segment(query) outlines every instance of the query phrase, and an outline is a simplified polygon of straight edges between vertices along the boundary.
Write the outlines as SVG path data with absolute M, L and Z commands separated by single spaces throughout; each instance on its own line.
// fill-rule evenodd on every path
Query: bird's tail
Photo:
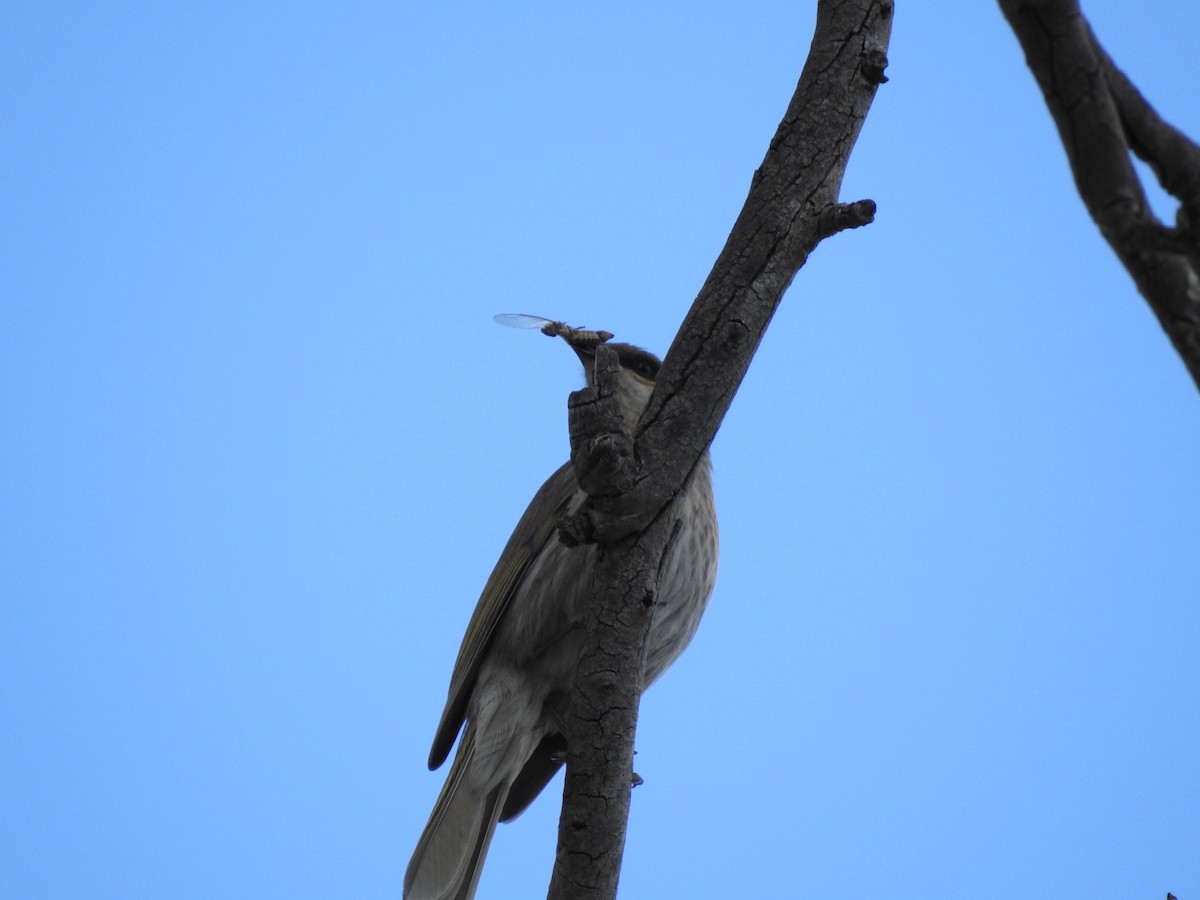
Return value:
M 475 751 L 475 729 L 468 725 L 449 774 L 411 859 L 404 878 L 403 900 L 470 900 L 474 895 L 485 856 L 508 791 L 508 782 L 503 782 L 484 793 L 472 784 L 468 774 Z

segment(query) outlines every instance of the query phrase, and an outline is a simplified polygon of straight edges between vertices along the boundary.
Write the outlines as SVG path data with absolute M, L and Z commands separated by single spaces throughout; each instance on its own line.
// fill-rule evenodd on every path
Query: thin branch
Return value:
M 1193 265 L 1200 271 L 1200 147 L 1179 130 L 1161 118 L 1097 42 L 1093 34 L 1092 39 L 1100 60 L 1105 81 L 1111 93 L 1128 137 L 1130 149 L 1152 169 L 1163 189 L 1180 201 L 1180 218 L 1173 238 L 1176 243 L 1175 251 L 1193 255 Z
M 1060 134 L 1081 197 L 1099 229 L 1130 274 L 1200 388 L 1200 174 L 1200 148 L 1162 120 L 1099 45 L 1075 0 L 999 0 L 999 5 L 1020 42 Z M 1166 189 L 1182 202 L 1176 227 L 1164 225 L 1153 215 L 1129 155 L 1131 150 L 1148 162 Z
M 784 291 L 821 238 L 871 222 L 876 208 L 870 200 L 841 205 L 838 196 L 845 167 L 878 85 L 883 83 L 892 12 L 892 0 L 820 0 L 812 45 L 794 96 L 751 185 L 749 195 L 723 249 L 664 360 L 650 404 L 633 431 L 633 452 L 620 435 L 605 442 L 606 417 L 594 392 L 582 391 L 572 399 L 573 460 L 580 483 L 589 486 L 584 525 L 572 524 L 572 538 L 586 535 L 602 545 L 594 583 L 596 603 L 573 689 L 573 709 L 568 728 L 567 773 L 556 863 L 550 887 L 551 900 L 609 900 L 615 893 L 624 841 L 632 770 L 632 745 L 641 690 L 646 638 L 658 585 L 658 566 L 673 536 L 671 517 L 662 514 L 682 490 L 716 432 Z M 602 469 L 617 473 L 627 490 L 614 488 L 595 473 Z M 621 458 L 605 461 L 606 447 Z

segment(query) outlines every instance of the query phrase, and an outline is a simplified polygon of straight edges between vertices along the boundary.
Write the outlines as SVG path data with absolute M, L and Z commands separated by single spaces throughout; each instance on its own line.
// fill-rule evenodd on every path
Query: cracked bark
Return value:
M 1059 131 L 1081 197 L 1099 229 L 1131 276 L 1168 336 L 1196 385 L 1200 388 L 1200 148 L 1185 135 L 1163 120 L 1119 69 L 1097 41 L 1076 0 L 998 0 L 1021 45 Z M 1174 227 L 1160 222 L 1150 209 L 1129 152 L 1146 161 L 1165 190 L 1181 202 Z
M 719 427 L 785 289 L 821 239 L 871 222 L 876 208 L 869 199 L 842 204 L 838 198 L 844 168 L 886 67 L 892 0 L 821 0 L 808 57 L 790 104 L 751 183 L 749 195 L 712 270 L 668 351 L 648 408 L 639 423 L 624 423 L 606 395 L 611 393 L 612 350 L 599 348 L 597 390 L 576 392 L 570 402 L 573 464 L 590 497 L 583 522 L 567 523 L 571 540 L 584 535 L 602 547 L 593 585 L 596 602 L 573 688 L 573 707 L 568 726 L 567 771 L 556 861 L 549 891 L 550 900 L 599 900 L 615 897 L 629 807 L 634 739 L 647 635 L 660 560 L 671 537 L 671 521 L 661 514 L 685 483 Z

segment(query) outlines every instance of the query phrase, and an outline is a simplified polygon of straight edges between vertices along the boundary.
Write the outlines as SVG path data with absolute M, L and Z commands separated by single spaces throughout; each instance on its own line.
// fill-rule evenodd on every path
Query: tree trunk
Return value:
M 551 900 L 607 900 L 615 896 L 629 808 L 633 747 L 647 635 L 660 560 L 671 537 L 663 510 L 680 491 L 716 433 L 782 295 L 809 254 L 824 237 L 871 222 L 876 206 L 867 199 L 844 205 L 837 200 L 845 167 L 885 68 L 893 7 L 891 0 L 821 0 L 808 58 L 794 95 L 753 181 L 743 208 L 722 251 L 667 354 L 647 410 L 629 435 L 604 401 L 607 375 L 599 374 L 597 388 L 571 395 L 571 443 L 616 446 L 633 439 L 635 472 L 626 491 L 596 490 L 583 513 L 568 526 L 571 534 L 597 541 L 604 549 L 593 587 L 597 598 L 575 682 L 558 848 L 549 894 Z M 622 469 L 626 465 L 593 453 L 572 454 L 580 484 L 595 485 L 598 471 Z M 606 354 L 601 352 L 596 365 L 602 371 Z

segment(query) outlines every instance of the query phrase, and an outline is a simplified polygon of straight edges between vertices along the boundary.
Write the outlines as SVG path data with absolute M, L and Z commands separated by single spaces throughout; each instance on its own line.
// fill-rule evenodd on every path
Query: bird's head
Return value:
M 606 345 L 616 351 L 620 366 L 618 386 L 619 400 L 623 416 L 630 428 L 636 423 L 644 410 L 655 385 L 661 362 L 654 354 L 633 345 L 614 342 Z M 599 341 L 587 336 L 575 338 L 564 336 L 581 361 L 589 387 L 595 387 L 594 364 Z

